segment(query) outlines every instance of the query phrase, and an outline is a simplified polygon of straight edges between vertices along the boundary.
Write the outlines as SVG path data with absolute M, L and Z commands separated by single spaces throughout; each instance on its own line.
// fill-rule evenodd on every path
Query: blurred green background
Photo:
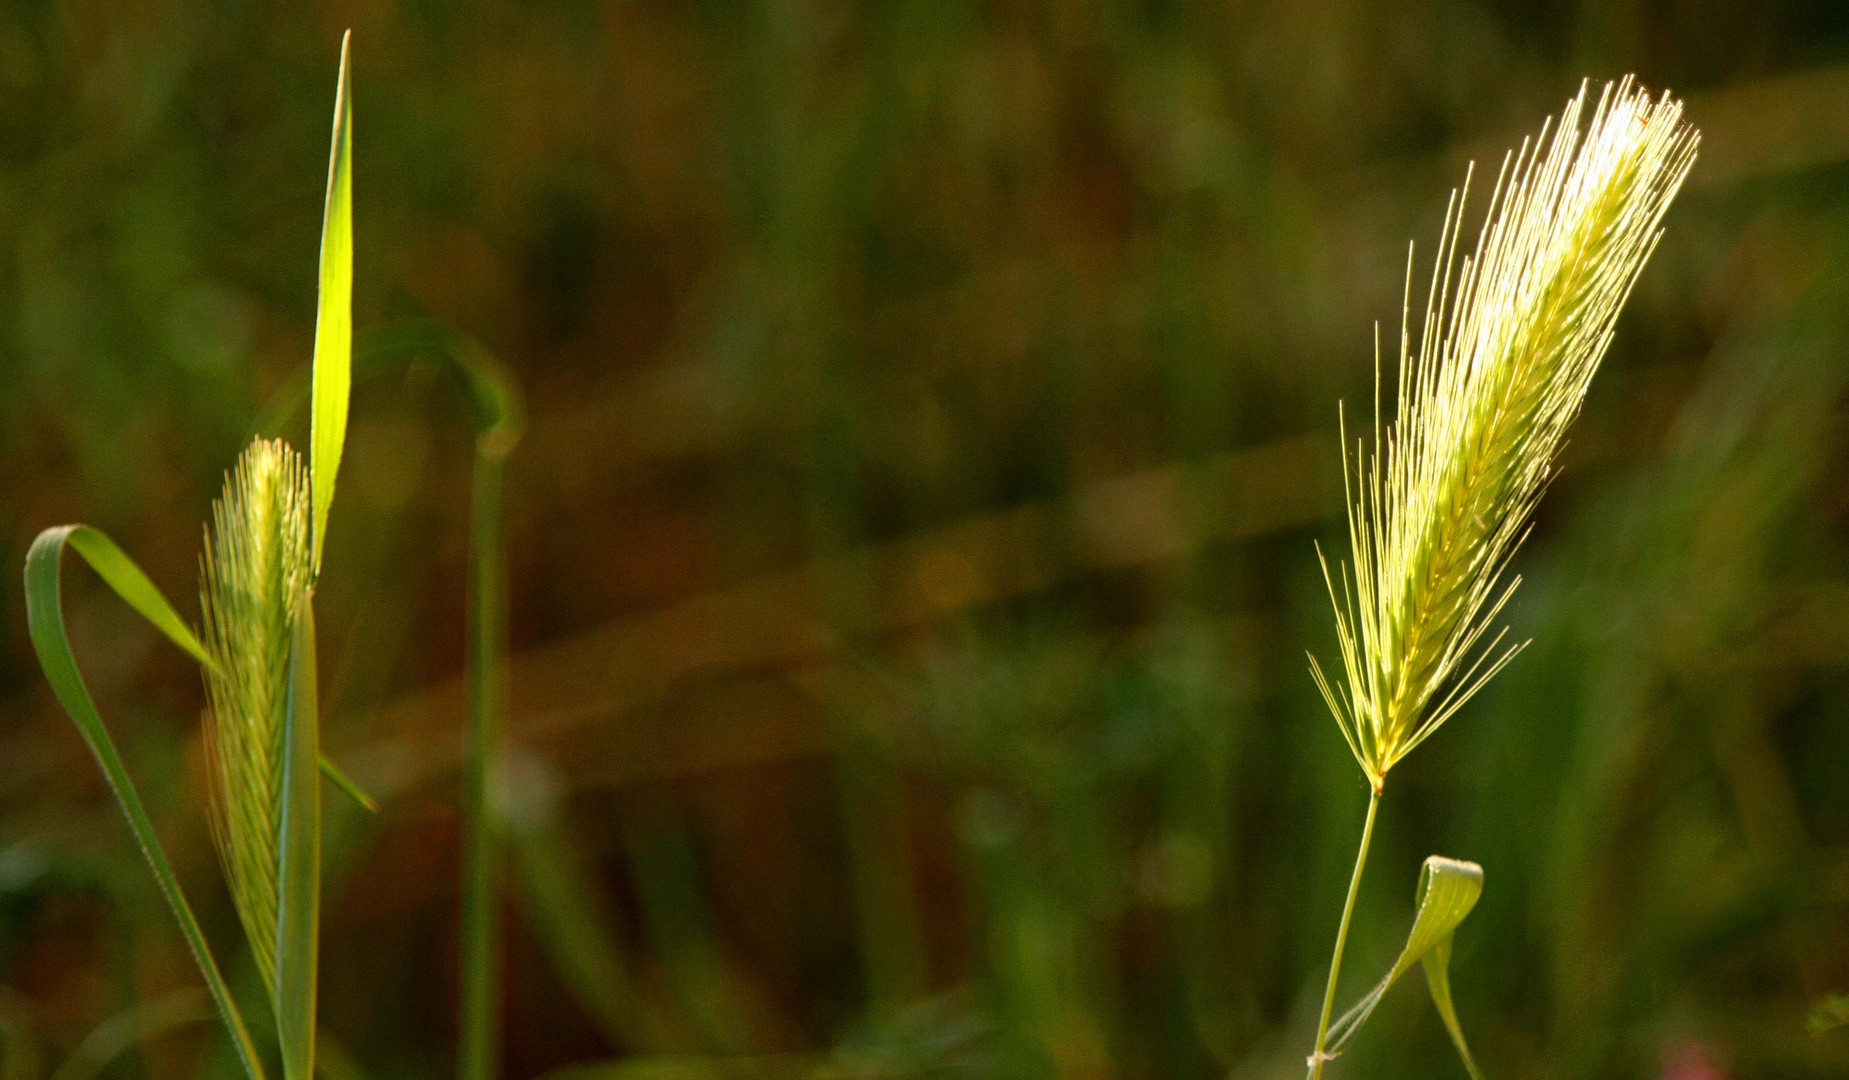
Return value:
M 625 1077 L 926 1076 L 1076 1080 L 1301 1076 L 1367 790 L 1308 678 L 1303 651 L 1335 648 L 1312 541 L 1343 549 L 1336 404 L 1370 397 L 1373 323 L 1395 334 L 1409 239 L 1425 259 L 1466 161 L 1493 164 L 1590 76 L 1673 88 L 1706 139 L 1541 509 L 1509 620 L 1533 648 L 1392 778 L 1340 994 L 1356 998 L 1398 952 L 1427 853 L 1481 861 L 1487 889 L 1459 935 L 1453 977 L 1464 1027 L 1491 1077 L 1825 1077 L 1849 1073 L 1849 1032 L 1807 1033 L 1806 1009 L 1849 978 L 1849 10 L 1825 0 L 941 1 L 200 4 L 183 0 L 10 0 L 0 8 L 0 568 L 44 526 L 83 519 L 109 531 L 190 614 L 208 504 L 266 400 L 308 361 L 330 110 L 341 30 L 354 28 L 358 329 L 434 316 L 486 342 L 527 388 L 531 429 L 509 466 L 513 755 L 506 779 L 506 1076 L 620 1059 Z M 360 385 L 320 602 L 327 747 L 387 803 L 374 819 L 331 796 L 322 999 L 331 1075 L 422 1078 L 452 1071 L 469 433 L 439 370 L 417 365 Z M 0 575 L 0 1042 L 5 1080 L 35 1080 L 103 1022 L 198 1015 L 197 974 L 91 759 L 31 660 L 15 570 Z M 66 581 L 77 651 L 219 951 L 253 984 L 208 838 L 195 670 L 84 571 Z M 1463 1076 L 1416 978 L 1394 992 L 1332 1076 Z M 108 1076 L 231 1075 L 213 1023 L 192 1023 L 129 1051 Z

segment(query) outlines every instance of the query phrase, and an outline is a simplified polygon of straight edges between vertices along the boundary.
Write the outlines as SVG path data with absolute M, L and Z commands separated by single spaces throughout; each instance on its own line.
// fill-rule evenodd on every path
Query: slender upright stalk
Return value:
M 499 758 L 499 718 L 503 693 L 504 585 L 502 504 L 504 461 L 485 451 L 477 455 L 474 473 L 468 658 L 469 720 L 463 802 L 461 949 L 462 953 L 459 1076 L 464 1080 L 492 1080 L 497 1071 L 499 950 L 494 928 L 497 914 L 493 876 L 498 838 L 490 802 L 495 763 Z
M 1326 1059 L 1325 1051 L 1342 958 L 1353 912 L 1367 858 L 1381 794 L 1380 787 L 1372 788 L 1359 848 L 1340 921 L 1320 1016 L 1314 1052 L 1309 1059 L 1309 1080 L 1320 1080 Z

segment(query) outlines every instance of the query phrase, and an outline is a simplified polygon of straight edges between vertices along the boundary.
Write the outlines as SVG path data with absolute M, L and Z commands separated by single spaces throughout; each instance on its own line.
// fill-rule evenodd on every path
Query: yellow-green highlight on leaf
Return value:
M 453 375 L 475 432 L 478 456 L 488 460 L 505 460 L 525 431 L 525 404 L 517 382 L 503 364 L 478 340 L 446 323 L 430 319 L 407 319 L 373 329 L 357 337 L 353 347 L 352 382 L 402 372 L 410 362 L 428 357 L 442 364 Z M 310 395 L 309 371 L 298 371 L 282 384 L 265 405 L 251 428 L 254 436 L 280 437 L 298 417 Z
M 68 526 L 67 542 L 116 593 L 121 599 L 144 617 L 170 640 L 200 663 L 210 667 L 212 662 L 203 644 L 137 564 L 103 533 L 86 525 Z
M 328 515 L 344 445 L 350 394 L 352 339 L 351 299 L 353 272 L 351 145 L 351 94 L 349 64 L 350 32 L 343 38 L 321 246 L 318 304 L 314 350 L 310 465 L 313 487 L 313 564 L 320 565 Z
M 88 560 L 96 553 L 111 570 L 105 580 L 120 592 L 124 581 L 136 592 L 130 605 L 146 614 L 143 604 L 172 616 L 171 608 L 139 569 L 99 532 L 79 524 L 44 529 L 29 549 L 25 563 L 24 586 L 29 633 L 40 665 L 54 692 L 96 758 L 197 963 L 248 1080 L 265 1080 L 259 1055 L 201 929 L 179 885 L 146 809 L 84 682 L 66 633 L 61 594 L 61 559 L 66 547 L 75 549 Z M 165 631 L 167 622 L 180 625 L 176 617 L 151 620 Z M 80 534 L 87 538 L 80 544 L 72 540 Z
M 1455 1015 L 1448 979 L 1448 969 L 1453 933 L 1480 898 L 1484 872 L 1479 864 L 1433 855 L 1424 862 L 1417 891 L 1417 914 L 1407 942 L 1392 968 L 1370 992 L 1331 1025 L 1326 1058 L 1336 1057 L 1362 1026 L 1394 983 L 1416 963 L 1424 965 L 1431 996 L 1472 1080 L 1481 1080 Z

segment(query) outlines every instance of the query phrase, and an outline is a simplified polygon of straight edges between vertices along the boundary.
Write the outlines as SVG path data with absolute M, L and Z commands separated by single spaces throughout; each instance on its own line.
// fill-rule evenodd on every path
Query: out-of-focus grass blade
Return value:
M 327 758 L 322 755 L 319 764 L 322 775 L 361 807 L 370 812 L 377 813 L 380 807 L 376 800 L 343 771 Z
M 1808 1011 L 1805 1020 L 1806 1027 L 1814 1036 L 1849 1024 L 1849 995 L 1841 992 L 1832 992 L 1821 999 Z
M 1483 871 L 1479 864 L 1433 855 L 1425 861 L 1418 887 L 1418 911 L 1407 943 L 1390 971 L 1364 998 L 1330 1026 L 1329 1053 L 1339 1053 L 1370 1016 L 1387 990 L 1416 963 L 1423 963 L 1433 1000 L 1472 1080 L 1482 1080 L 1455 1016 L 1448 980 L 1448 965 L 1454 931 L 1475 905 L 1482 891 Z
M 320 877 L 320 801 L 316 766 L 318 755 L 317 676 L 313 606 L 305 596 L 296 617 L 290 661 L 290 680 L 284 720 L 276 948 L 276 1019 L 285 1080 L 313 1080 L 314 1066 Z
M 463 799 L 463 837 L 461 891 L 462 972 L 460 1032 L 460 1074 L 463 1080 L 490 1080 L 497 1072 L 499 1021 L 499 949 L 495 929 L 497 910 L 494 874 L 499 844 L 490 793 L 500 766 L 500 723 L 505 683 L 505 617 L 502 490 L 505 462 L 479 454 L 475 465 L 471 513 L 470 582 L 468 601 L 469 640 L 466 662 L 469 691 L 469 718 Z
M 206 996 L 193 987 L 169 993 L 151 1001 L 138 1002 L 117 1013 L 96 1027 L 53 1074 L 50 1080 L 95 1080 L 112 1061 L 136 1044 L 153 1039 L 181 1027 L 210 1019 L 213 1013 Z
M 29 632 L 39 663 L 61 704 L 73 720 L 99 764 L 199 966 L 209 992 L 231 1036 L 235 1050 L 250 1080 L 264 1080 L 260 1058 L 202 931 L 181 890 L 147 812 L 84 683 L 66 632 L 61 603 L 60 559 L 73 534 L 87 529 L 83 526 L 59 526 L 41 532 L 29 550 L 25 566 L 24 583 Z M 107 546 L 129 566 L 133 566 L 112 543 Z M 147 594 L 158 598 L 160 593 L 147 583 Z M 148 580 L 136 569 L 133 577 L 145 584 Z
M 344 445 L 350 394 L 352 339 L 351 296 L 353 273 L 351 182 L 351 95 L 349 65 L 350 31 L 343 37 L 321 247 L 318 304 L 314 350 L 310 468 L 313 493 L 313 550 L 316 567 L 320 564 L 328 514 Z
M 320 1080 L 368 1080 L 368 1074 L 346 1048 L 343 1043 L 324 1028 L 320 1031 L 317 1046 L 316 1066 Z
M 681 1004 L 693 1022 L 701 1048 L 726 1058 L 749 1053 L 756 1039 L 754 1020 L 770 1016 L 770 1007 L 736 971 L 721 947 L 699 876 L 697 858 L 683 823 L 666 812 L 655 823 L 629 823 L 624 830 L 630 867 L 646 931 Z
M 835 1080 L 848 1076 L 851 1072 L 834 1058 L 824 1055 L 790 1054 L 786 1055 L 721 1056 L 684 1056 L 634 1057 L 612 1062 L 566 1066 L 544 1074 L 543 1080 Z
M 39 1046 L 31 1031 L 31 1005 L 23 996 L 9 987 L 0 986 L 0 1080 L 39 1080 L 44 1074 Z
M 667 1047 L 666 1024 L 642 994 L 631 974 L 632 964 L 596 901 L 597 891 L 573 837 L 550 812 L 543 819 L 517 823 L 508 830 L 512 873 L 518 885 L 528 922 L 549 959 L 589 1015 L 618 1047 L 634 1052 L 658 1052 Z
M 472 499 L 467 674 L 469 689 L 468 756 L 463 787 L 462 948 L 459 1035 L 459 1074 L 466 1080 L 490 1080 L 497 1037 L 499 962 L 493 928 L 497 918 L 492 876 L 498 858 L 495 826 L 491 819 L 488 790 L 499 768 L 500 718 L 505 677 L 504 463 L 524 431 L 524 402 L 515 379 L 483 345 L 447 324 L 431 320 L 411 320 L 368 333 L 354 351 L 349 378 L 379 374 L 422 355 L 442 359 L 457 381 L 477 437 Z M 257 421 L 256 431 L 280 433 L 301 406 L 305 390 L 299 379 L 278 391 Z M 319 351 L 312 375 L 316 446 L 320 445 L 322 371 Z M 317 471 L 315 483 L 318 511 L 322 479 Z
M 414 319 L 397 322 L 366 332 L 353 343 L 352 380 L 356 382 L 402 370 L 408 362 L 425 357 L 439 360 L 456 379 L 478 439 L 478 453 L 485 457 L 504 458 L 519 441 L 525 426 L 525 404 L 519 385 L 502 363 L 479 341 L 448 324 L 436 320 Z M 282 435 L 309 400 L 311 389 L 310 370 L 302 370 L 290 377 L 269 399 L 253 424 L 252 433 L 274 438 Z

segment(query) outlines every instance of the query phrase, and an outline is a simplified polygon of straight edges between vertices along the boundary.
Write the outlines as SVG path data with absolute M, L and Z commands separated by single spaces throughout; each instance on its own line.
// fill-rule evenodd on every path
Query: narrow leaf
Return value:
M 275 1012 L 285 1080 L 312 1080 L 314 1069 L 320 875 L 320 791 L 316 768 L 318 756 L 317 675 L 313 606 L 309 597 L 303 596 L 296 616 L 289 665 L 289 689 L 284 721 L 277 919 L 275 941 Z
M 319 765 L 322 775 L 331 783 L 361 807 L 371 813 L 377 813 L 380 808 L 378 802 L 355 781 L 324 755 L 320 759 Z
M 115 592 L 127 604 L 142 615 L 171 641 L 203 665 L 210 667 L 212 662 L 200 640 L 136 563 L 102 532 L 86 525 L 67 526 L 67 542 Z
M 257 1051 L 198 923 L 183 894 L 140 797 L 116 749 L 82 677 L 68 639 L 62 610 L 60 569 L 62 554 L 77 533 L 92 534 L 104 543 L 86 542 L 91 551 L 122 553 L 99 532 L 77 524 L 45 529 L 35 540 L 26 557 L 24 581 L 29 632 L 39 663 L 54 691 L 97 760 L 115 796 L 196 961 L 249 1080 L 263 1080 L 264 1074 Z M 141 600 L 160 596 L 137 567 L 131 575 L 121 571 L 134 565 L 123 555 L 119 563 L 110 563 L 117 578 L 104 577 L 114 586 L 117 580 L 146 584 Z M 171 611 L 162 598 L 158 605 Z
M 310 469 L 313 489 L 313 551 L 316 568 L 320 565 L 328 515 L 344 445 L 350 394 L 352 338 L 351 296 L 353 273 L 349 34 L 343 38 L 321 246 L 318 307 L 314 348 Z
M 1405 947 L 1389 972 L 1371 991 L 1330 1027 L 1329 1055 L 1339 1053 L 1362 1026 L 1394 983 L 1416 963 L 1424 963 L 1432 998 L 1473 1080 L 1482 1080 L 1456 1020 L 1448 982 L 1448 967 L 1453 933 L 1477 902 L 1482 890 L 1483 872 L 1479 864 L 1433 855 L 1426 860 L 1419 881 L 1415 922 Z

